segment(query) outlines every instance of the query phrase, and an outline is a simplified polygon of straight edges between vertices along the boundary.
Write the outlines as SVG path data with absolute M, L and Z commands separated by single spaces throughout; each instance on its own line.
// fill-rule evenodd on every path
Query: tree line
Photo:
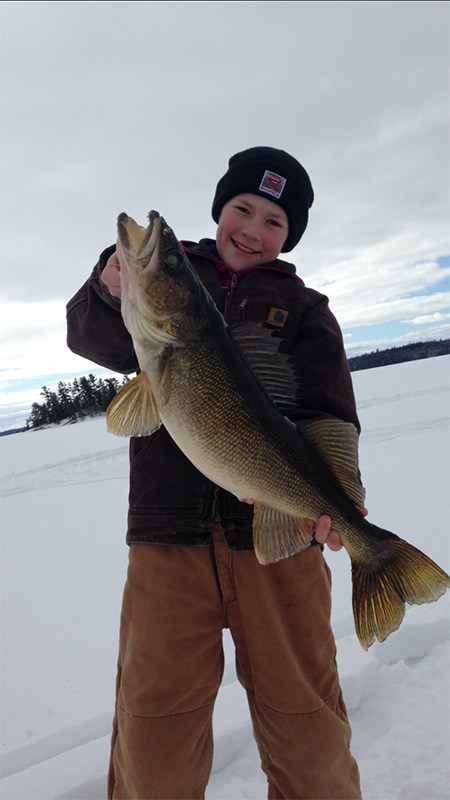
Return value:
M 122 385 L 130 380 L 125 375 L 121 384 L 116 377 L 110 377 L 103 379 L 90 374 L 68 382 L 60 381 L 57 385 L 57 391 L 53 391 L 44 385 L 40 393 L 44 399 L 42 403 L 33 402 L 30 415 L 27 421 L 27 429 L 34 428 L 65 421 L 75 422 L 86 417 L 96 416 L 104 413 Z
M 124 376 L 121 384 L 115 376 L 103 379 L 90 374 L 68 382 L 60 381 L 57 386 L 57 391 L 52 391 L 44 385 L 40 393 L 44 399 L 42 403 L 33 402 L 30 415 L 26 423 L 26 430 L 65 421 L 75 422 L 89 416 L 96 416 L 104 413 L 122 385 L 130 379 Z M 411 344 L 368 353 L 349 358 L 350 371 L 354 371 L 446 354 L 450 353 L 450 339 L 445 339 Z
M 450 339 L 442 339 L 408 344 L 403 346 L 393 347 L 382 351 L 377 350 L 357 356 L 349 358 L 348 361 L 351 371 L 355 371 L 409 361 L 433 357 L 450 353 Z

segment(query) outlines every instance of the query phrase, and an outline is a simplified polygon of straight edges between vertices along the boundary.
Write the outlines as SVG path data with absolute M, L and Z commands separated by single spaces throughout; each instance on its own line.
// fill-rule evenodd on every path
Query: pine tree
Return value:
M 105 412 L 119 390 L 121 385 L 116 377 L 109 377 L 104 380 L 91 374 L 78 378 L 74 378 L 72 382 L 59 381 L 56 393 L 44 385 L 40 393 L 43 398 L 43 403 L 33 403 L 31 408 L 30 415 L 26 421 L 27 428 L 37 428 L 44 425 L 57 424 L 64 420 L 74 422 L 87 416 L 95 416 Z M 122 385 L 129 381 L 129 377 L 123 376 Z

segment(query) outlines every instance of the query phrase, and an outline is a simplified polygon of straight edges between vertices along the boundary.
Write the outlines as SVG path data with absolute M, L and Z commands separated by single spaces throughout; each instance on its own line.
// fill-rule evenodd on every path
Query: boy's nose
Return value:
M 248 220 L 242 229 L 242 233 L 250 240 L 257 241 L 260 237 L 260 232 L 258 224 L 253 221 Z

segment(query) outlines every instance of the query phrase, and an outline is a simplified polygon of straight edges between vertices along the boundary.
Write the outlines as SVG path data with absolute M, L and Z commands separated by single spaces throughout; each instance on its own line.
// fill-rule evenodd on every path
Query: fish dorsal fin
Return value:
M 161 424 L 159 413 L 153 393 L 145 373 L 141 372 L 140 374 L 122 386 L 118 393 L 109 406 L 107 412 L 107 430 L 115 435 L 127 437 L 149 435 L 159 428 Z
M 309 546 L 312 540 L 316 524 L 311 520 L 293 517 L 259 503 L 255 503 L 254 508 L 253 531 L 253 538 L 256 557 L 260 563 L 265 564 L 274 563 L 293 555 Z
M 280 339 L 275 338 L 271 329 L 263 327 L 263 323 L 244 323 L 230 326 L 228 330 L 231 340 L 267 395 L 277 408 L 284 411 L 294 407 L 298 406 L 298 398 L 299 382 L 293 366 L 289 361 L 290 356 L 279 352 Z
M 358 430 L 353 424 L 336 419 L 319 419 L 301 426 L 301 432 L 313 445 L 332 472 L 350 499 L 360 508 L 364 508 L 365 490 L 358 478 Z

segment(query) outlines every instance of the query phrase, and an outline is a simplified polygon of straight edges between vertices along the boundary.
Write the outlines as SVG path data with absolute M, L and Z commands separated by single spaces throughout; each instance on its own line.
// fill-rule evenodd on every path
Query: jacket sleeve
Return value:
M 114 245 L 103 251 L 90 277 L 67 304 L 67 345 L 75 353 L 111 370 L 127 375 L 138 370 L 138 364 L 131 337 L 124 324 L 120 310 L 120 300 L 112 296 L 100 279 L 101 273 L 108 259 L 116 249 Z
M 314 292 L 314 300 L 308 304 L 304 312 L 292 353 L 295 368 L 300 380 L 299 407 L 288 415 L 297 425 L 312 418 L 334 417 L 354 424 L 360 430 L 351 376 L 344 348 L 341 329 L 328 304 L 328 298 L 321 294 Z

